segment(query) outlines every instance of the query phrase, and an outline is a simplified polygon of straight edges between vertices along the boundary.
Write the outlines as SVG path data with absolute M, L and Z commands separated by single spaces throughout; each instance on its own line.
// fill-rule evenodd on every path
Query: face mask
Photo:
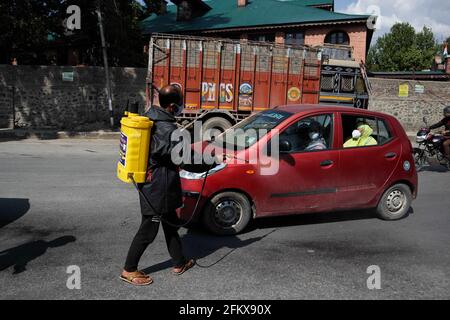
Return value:
M 354 130 L 352 133 L 352 138 L 355 139 L 355 140 L 360 138 L 361 136 L 361 132 L 358 130 Z
M 310 134 L 309 132 L 309 136 L 311 140 L 315 140 L 319 138 L 319 133 L 315 132 L 311 132 Z
M 179 105 L 175 105 L 174 115 L 175 117 L 179 116 L 183 113 L 184 109 L 184 106 Z

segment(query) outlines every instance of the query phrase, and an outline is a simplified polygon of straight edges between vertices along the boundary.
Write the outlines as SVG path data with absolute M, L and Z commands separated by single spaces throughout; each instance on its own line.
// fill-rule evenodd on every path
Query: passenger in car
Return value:
M 368 125 L 364 123 L 360 123 L 362 124 L 358 124 L 357 129 L 352 132 L 352 138 L 351 138 L 344 143 L 344 148 L 360 147 L 365 146 L 371 146 L 376 145 L 378 144 L 376 140 L 371 136 L 373 132 L 373 129 Z
M 317 121 L 313 121 L 310 125 L 309 130 L 309 135 L 310 141 L 305 150 L 306 151 L 324 150 L 328 148 L 327 147 L 325 143 L 325 141 L 322 136 L 322 127 Z

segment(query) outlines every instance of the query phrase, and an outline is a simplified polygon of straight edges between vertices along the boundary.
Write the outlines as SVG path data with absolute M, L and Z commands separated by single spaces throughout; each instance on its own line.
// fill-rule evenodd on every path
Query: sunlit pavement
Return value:
M 136 288 L 118 280 L 127 250 L 140 219 L 137 195 L 131 186 L 122 183 L 115 178 L 115 168 L 118 155 L 118 142 L 113 140 L 34 140 L 0 142 L 0 298 L 25 299 L 278 299 L 351 299 L 450 298 L 450 173 L 438 166 L 427 168 L 419 174 L 420 184 L 419 197 L 413 204 L 414 213 L 402 221 L 386 222 L 373 218 L 370 212 L 347 212 L 265 219 L 254 223 L 245 233 L 235 237 L 215 237 L 198 230 L 180 230 L 187 255 L 198 258 L 204 269 L 198 266 L 181 276 L 171 275 L 171 265 L 161 230 L 155 242 L 147 251 L 142 259 L 141 268 L 152 274 L 155 282 L 151 286 Z M 381 274 L 381 289 L 368 290 L 368 266 L 379 266 Z M 73 283 L 72 273 L 67 273 L 69 266 L 78 266 L 81 273 L 81 289 L 69 289 Z

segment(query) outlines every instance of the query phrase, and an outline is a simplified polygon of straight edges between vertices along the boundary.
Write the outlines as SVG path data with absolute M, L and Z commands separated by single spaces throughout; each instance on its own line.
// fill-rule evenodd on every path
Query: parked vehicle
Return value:
M 353 47 L 346 45 L 339 45 L 323 44 L 325 45 L 314 47 L 320 50 L 322 56 L 320 94 L 320 104 L 327 104 L 340 105 L 358 108 L 367 109 L 369 101 L 369 93 L 371 89 L 370 83 L 367 76 L 365 65 L 355 61 L 353 54 Z
M 233 127 L 233 133 L 262 127 L 268 130 L 267 134 L 258 135 L 253 139 L 244 139 L 243 143 L 225 144 L 225 162 L 214 168 L 208 177 L 199 204 L 198 218 L 212 232 L 218 234 L 234 234 L 243 230 L 252 218 L 353 209 L 376 208 L 379 217 L 386 220 L 396 220 L 407 216 L 412 201 L 417 195 L 417 175 L 412 154 L 412 146 L 400 123 L 392 116 L 360 109 L 331 106 L 303 105 L 290 105 L 264 111 L 250 117 Z M 179 212 L 180 219 L 185 220 L 190 219 L 202 187 L 205 174 L 197 174 L 181 171 L 182 182 L 185 198 L 184 206 Z M 258 159 L 256 163 L 242 161 L 258 150 L 266 148 L 279 130 L 279 169 L 274 174 L 264 175 L 260 173 L 268 159 Z M 362 125 L 372 128 L 366 133 L 376 140 L 376 145 L 350 148 L 343 148 L 344 143 L 352 138 L 352 133 Z M 228 132 L 225 132 L 212 143 L 220 146 Z M 320 127 L 320 136 L 309 135 L 312 127 Z M 310 148 L 312 139 L 320 139 L 319 148 Z M 275 157 L 269 153 L 268 158 Z
M 431 158 L 435 158 L 439 163 L 444 164 L 450 169 L 450 162 L 446 159 L 443 144 L 447 138 L 441 134 L 436 134 L 432 133 L 428 127 L 422 127 L 417 133 L 416 137 L 417 147 L 413 148 L 414 160 L 417 169 L 421 169 L 424 165 L 429 164 Z M 426 126 L 428 124 L 426 118 L 424 116 L 423 120 Z
M 149 63 L 147 81 L 147 104 L 158 104 L 156 90 L 167 84 L 176 84 L 182 89 L 184 96 L 185 112 L 177 119 L 185 125 L 197 120 L 201 122 L 204 130 L 214 128 L 223 131 L 254 113 L 273 108 L 280 105 L 293 105 L 301 103 L 312 104 L 341 104 L 352 107 L 367 108 L 368 98 L 364 73 L 359 63 L 354 61 L 351 47 L 347 46 L 324 45 L 319 47 L 299 46 L 291 46 L 265 42 L 243 41 L 226 39 L 160 34 L 154 33 L 150 39 L 149 52 Z

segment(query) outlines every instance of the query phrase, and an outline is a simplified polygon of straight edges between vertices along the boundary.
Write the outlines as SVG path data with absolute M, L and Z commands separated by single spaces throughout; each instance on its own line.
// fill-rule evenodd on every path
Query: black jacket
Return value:
M 439 122 L 431 126 L 430 125 L 430 129 L 436 129 L 442 126 L 445 126 L 445 130 L 450 131 L 450 117 L 445 117 L 447 118 L 444 118 Z
M 173 163 L 171 159 L 171 152 L 176 143 L 171 141 L 172 133 L 177 129 L 176 120 L 174 116 L 162 108 L 157 106 L 153 106 L 143 115 L 150 118 L 154 123 L 151 134 L 150 150 L 148 166 L 148 177 L 147 182 L 139 186 L 153 207 L 158 212 L 154 212 L 144 199 L 140 196 L 141 208 L 142 215 L 166 215 L 171 213 L 178 208 L 182 206 L 182 192 L 178 166 Z M 194 166 L 190 165 L 188 170 L 196 172 L 205 172 L 208 168 L 203 165 Z

